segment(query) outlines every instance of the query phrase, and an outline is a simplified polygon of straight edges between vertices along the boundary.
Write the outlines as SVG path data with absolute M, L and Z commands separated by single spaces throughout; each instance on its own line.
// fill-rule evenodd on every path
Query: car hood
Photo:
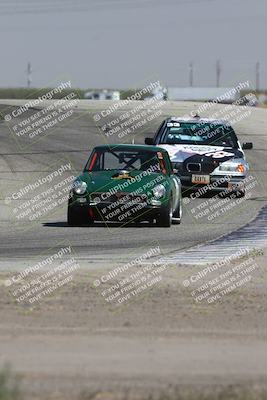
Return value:
M 220 163 L 228 160 L 232 158 L 244 158 L 244 154 L 241 150 L 227 147 L 219 146 L 200 145 L 196 145 L 184 144 L 185 145 L 177 144 L 172 145 L 166 144 L 160 144 L 160 147 L 166 149 L 169 155 L 172 162 L 183 162 L 186 160 L 190 162 L 196 162 L 194 161 L 203 162 L 208 162 L 214 160 Z
M 130 174 L 131 179 L 121 178 L 123 179 L 114 179 L 114 175 L 116 174 L 116 171 L 111 171 L 84 172 L 79 178 L 87 183 L 89 192 L 106 192 L 112 189 L 124 192 L 131 192 L 135 191 L 141 187 L 152 181 L 155 181 L 155 185 L 162 182 L 165 178 L 164 174 L 158 173 L 151 173 L 147 175 L 144 175 L 144 171 L 131 171 Z M 151 189 L 154 185 L 150 186 L 150 190 Z

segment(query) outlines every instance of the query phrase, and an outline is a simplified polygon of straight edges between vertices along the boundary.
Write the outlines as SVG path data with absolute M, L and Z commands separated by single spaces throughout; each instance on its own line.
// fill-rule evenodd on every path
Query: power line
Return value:
M 193 87 L 193 83 L 194 79 L 193 78 L 194 70 L 194 66 L 193 62 L 190 62 L 189 67 L 189 86 L 192 87 Z
M 27 75 L 27 87 L 30 88 L 32 81 L 32 69 L 31 64 L 29 61 L 27 65 L 27 71 L 26 69 Z
M 216 86 L 219 87 L 220 87 L 220 83 L 221 71 L 221 64 L 220 60 L 217 60 L 216 65 Z
M 259 91 L 260 87 L 260 64 L 258 61 L 256 64 L 256 72 L 255 70 L 256 74 L 256 91 Z

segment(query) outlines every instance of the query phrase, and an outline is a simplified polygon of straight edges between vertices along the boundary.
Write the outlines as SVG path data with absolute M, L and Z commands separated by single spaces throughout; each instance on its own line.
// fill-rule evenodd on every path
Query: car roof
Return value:
M 225 120 L 221 120 L 208 118 L 198 117 L 192 118 L 194 117 L 173 117 L 173 116 L 165 119 L 166 122 L 180 122 L 197 123 L 201 122 L 205 123 L 209 123 L 221 125 L 222 124 L 224 125 L 229 124 L 229 121 Z
M 102 145 L 94 147 L 95 150 L 103 150 L 107 149 L 118 150 L 138 150 L 152 152 L 158 152 L 160 151 L 168 153 L 167 152 L 164 148 L 161 148 L 157 146 L 137 144 L 111 144 L 109 145 Z

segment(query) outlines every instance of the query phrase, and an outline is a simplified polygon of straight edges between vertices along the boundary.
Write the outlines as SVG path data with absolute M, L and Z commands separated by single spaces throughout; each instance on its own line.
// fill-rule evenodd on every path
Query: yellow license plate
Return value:
M 199 175 L 193 174 L 192 177 L 192 183 L 199 184 L 209 184 L 210 182 L 210 176 L 208 175 Z

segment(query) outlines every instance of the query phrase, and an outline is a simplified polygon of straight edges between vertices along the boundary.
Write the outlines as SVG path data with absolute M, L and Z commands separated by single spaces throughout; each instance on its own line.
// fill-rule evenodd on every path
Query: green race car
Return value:
M 84 224 L 91 224 L 95 221 L 116 221 L 123 225 L 132 222 L 148 221 L 162 227 L 170 227 L 172 223 L 180 224 L 182 215 L 181 186 L 180 179 L 173 172 L 167 150 L 157 147 L 142 145 L 121 145 L 104 145 L 95 147 L 92 152 L 82 174 L 75 179 L 69 196 L 68 209 L 68 224 L 72 226 Z

